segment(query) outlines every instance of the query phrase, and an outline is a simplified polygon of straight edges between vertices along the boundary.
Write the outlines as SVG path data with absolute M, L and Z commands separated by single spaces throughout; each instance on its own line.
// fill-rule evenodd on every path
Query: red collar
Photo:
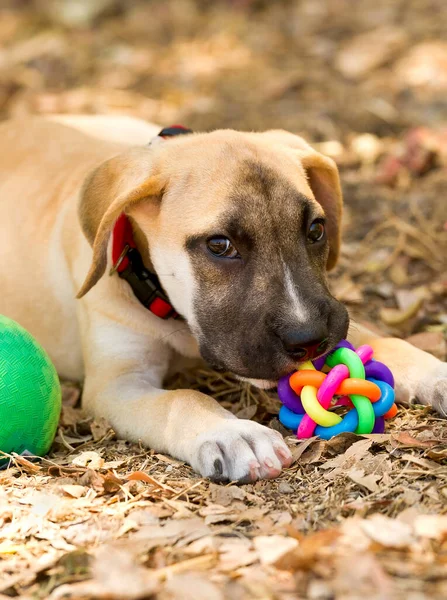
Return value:
M 145 268 L 141 255 L 136 246 L 132 226 L 126 215 L 122 213 L 115 223 L 112 235 L 112 266 L 111 275 L 115 272 L 129 283 L 135 295 L 142 304 L 155 315 L 164 319 L 178 317 L 161 285 L 157 275 Z M 176 135 L 190 133 L 191 131 L 179 125 L 176 125 L 162 130 L 158 135 L 165 139 Z

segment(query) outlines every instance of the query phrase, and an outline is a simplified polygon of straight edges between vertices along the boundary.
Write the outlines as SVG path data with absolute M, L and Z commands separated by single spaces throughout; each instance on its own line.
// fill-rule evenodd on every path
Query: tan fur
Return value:
M 225 447 L 224 477 L 238 479 L 276 476 L 292 459 L 280 435 L 253 422 L 236 420 L 208 396 L 189 390 L 164 391 L 163 380 L 176 355 L 198 357 L 192 299 L 196 283 L 182 245 L 187 236 L 207 231 L 225 209 L 237 165 L 248 157 L 262 155 L 263 162 L 278 170 L 304 194 L 322 204 L 329 222 L 330 250 L 328 267 L 334 266 L 339 249 L 339 223 L 341 212 L 341 195 L 337 171 L 332 161 L 315 152 L 301 139 L 281 131 L 261 134 L 224 131 L 177 138 L 158 148 L 131 148 L 142 143 L 142 132 L 153 133 L 156 127 L 139 121 L 116 121 L 118 134 L 110 135 L 114 117 L 99 122 L 92 118 L 65 117 L 70 127 L 38 119 L 14 121 L 0 125 L 0 192 L 2 215 L 0 226 L 0 312 L 24 325 L 48 351 L 62 377 L 85 380 L 83 403 L 89 412 L 108 418 L 119 435 L 182 458 L 204 475 L 213 474 L 213 463 Z M 137 227 L 139 240 L 150 240 L 142 252 L 150 259 L 175 307 L 184 315 L 189 325 L 157 318 L 140 305 L 125 282 L 104 274 L 110 265 L 110 233 L 115 220 L 124 209 Z M 438 381 L 444 381 L 443 364 L 399 340 L 374 340 L 379 360 L 383 356 L 395 373 L 402 401 L 418 393 L 420 381 L 437 372 Z M 428 392 L 421 401 L 433 403 Z M 206 159 L 207 169 L 199 169 Z M 194 204 L 194 215 L 187 207 Z M 446 410 L 443 401 L 438 410 Z
M 340 225 L 342 216 L 342 193 L 338 170 L 334 161 L 330 158 L 316 151 L 300 137 L 281 130 L 272 130 L 263 134 L 275 141 L 283 144 L 288 148 L 296 149 L 313 195 L 325 211 L 330 248 L 327 265 L 328 271 L 334 268 L 338 259 L 341 241 L 341 229 Z

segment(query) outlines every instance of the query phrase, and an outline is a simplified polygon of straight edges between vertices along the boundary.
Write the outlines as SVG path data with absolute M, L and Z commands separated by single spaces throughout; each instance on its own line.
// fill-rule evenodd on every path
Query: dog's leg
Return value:
M 291 454 L 282 437 L 278 432 L 248 420 L 240 420 L 224 409 L 213 399 L 197 391 L 187 390 L 166 391 L 162 389 L 162 381 L 168 366 L 170 349 L 159 340 L 154 340 L 142 333 L 100 315 L 89 315 L 89 325 L 85 332 L 84 342 L 86 374 L 83 403 L 88 411 L 109 421 L 119 436 L 132 441 L 141 441 L 147 446 L 186 461 L 203 476 L 219 480 L 253 481 L 259 478 L 277 477 L 282 468 L 291 464 Z
M 447 363 L 443 362 L 432 355 L 417 348 L 406 341 L 396 338 L 387 338 L 381 337 L 361 325 L 352 324 L 349 331 L 349 339 L 356 347 L 366 343 L 372 346 L 375 358 L 384 363 L 391 369 L 395 378 L 396 390 L 396 398 L 398 402 L 406 404 L 415 399 L 422 404 L 431 406 L 444 416 L 447 416 Z

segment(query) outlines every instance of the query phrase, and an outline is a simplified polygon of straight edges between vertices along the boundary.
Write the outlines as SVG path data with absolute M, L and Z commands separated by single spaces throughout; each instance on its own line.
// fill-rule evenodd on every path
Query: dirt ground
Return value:
M 165 125 L 179 122 L 197 130 L 227 127 L 247 129 L 285 128 L 304 135 L 339 163 L 345 195 L 345 242 L 339 266 L 330 278 L 333 289 L 355 315 L 387 333 L 404 337 L 445 360 L 447 324 L 446 264 L 447 246 L 447 5 L 444 0 L 364 0 L 228 1 L 156 0 L 2 0 L 0 7 L 0 118 L 66 112 L 130 114 Z M 314 439 L 301 443 L 288 436 L 296 461 L 279 479 L 248 485 L 217 485 L 197 477 L 190 468 L 168 457 L 116 439 L 108 424 L 84 417 L 79 408 L 80 389 L 66 382 L 62 421 L 50 456 L 36 463 L 14 456 L 11 468 L 0 472 L 0 599 L 89 598 L 127 600 L 150 598 L 165 600 L 406 599 L 447 598 L 447 421 L 417 403 L 402 409 L 383 435 L 361 437 L 346 433 L 327 442 Z M 276 395 L 255 390 L 227 376 L 207 371 L 185 374 L 183 384 L 206 390 L 237 414 L 280 428 L 276 416 L 279 406 Z

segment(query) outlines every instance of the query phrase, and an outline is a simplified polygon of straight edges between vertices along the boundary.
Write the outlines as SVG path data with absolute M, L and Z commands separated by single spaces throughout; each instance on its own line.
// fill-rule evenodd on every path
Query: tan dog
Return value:
M 119 436 L 136 441 L 189 462 L 202 476 L 243 481 L 275 476 L 292 461 L 290 452 L 279 434 L 254 422 L 234 418 L 211 398 L 192 390 L 163 391 L 163 380 L 171 367 L 175 369 L 179 355 L 205 358 L 215 367 L 228 369 L 267 388 L 304 357 L 320 354 L 346 335 L 348 324 L 347 310 L 328 293 L 325 271 L 335 264 L 339 249 L 339 229 L 342 199 L 335 163 L 313 150 L 300 138 L 281 131 L 242 134 L 231 130 L 181 136 L 146 147 L 159 128 L 129 118 L 64 117 L 65 125 L 38 119 L 9 122 L 0 125 L 1 218 L 0 223 L 0 312 L 18 321 L 32 333 L 49 352 L 61 376 L 85 381 L 83 403 L 88 412 L 108 418 Z M 415 398 L 447 414 L 447 365 L 398 339 L 376 339 L 372 341 L 378 359 L 387 363 L 395 374 L 399 401 Z M 116 275 L 107 276 L 111 265 L 111 233 L 117 219 L 124 211 L 132 223 L 137 247 L 148 270 L 155 271 L 171 303 L 184 320 L 158 318 L 139 302 L 128 283 Z M 357 330 L 352 343 L 372 342 L 370 336 Z

